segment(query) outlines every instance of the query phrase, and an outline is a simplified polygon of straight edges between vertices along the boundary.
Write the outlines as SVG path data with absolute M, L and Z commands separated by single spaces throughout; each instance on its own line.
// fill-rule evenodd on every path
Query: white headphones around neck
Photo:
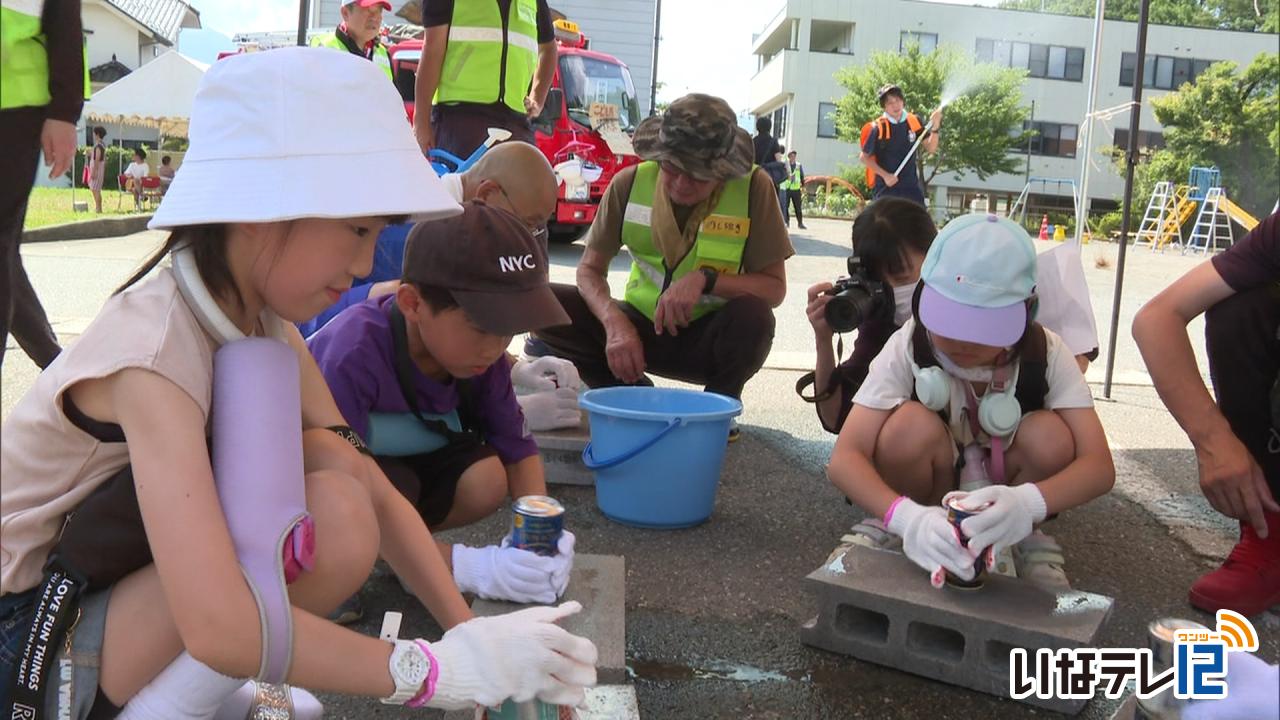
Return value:
M 217 304 L 200 275 L 191 246 L 186 244 L 171 252 L 172 268 L 179 291 L 199 323 L 215 340 L 219 346 L 246 337 L 244 333 L 231 321 Z
M 992 437 L 1006 437 L 1013 434 L 1019 426 L 1022 416 L 1022 409 L 1016 397 L 1016 383 L 1013 378 L 1004 378 L 997 380 L 993 378 L 982 398 L 978 401 L 978 421 L 982 430 Z M 913 357 L 911 366 L 915 382 L 915 392 L 918 400 L 931 411 L 940 412 L 948 408 L 951 400 L 951 376 L 939 366 L 920 367 Z

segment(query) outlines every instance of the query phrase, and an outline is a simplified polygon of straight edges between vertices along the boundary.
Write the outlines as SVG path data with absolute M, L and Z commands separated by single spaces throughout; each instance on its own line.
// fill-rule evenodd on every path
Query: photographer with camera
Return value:
M 834 434 L 838 432 L 851 408 L 853 396 L 867 375 L 870 363 L 892 335 L 911 315 L 911 296 L 919 279 L 920 266 L 938 230 L 923 205 L 901 198 L 889 197 L 870 203 L 852 225 L 853 256 L 849 258 L 849 276 L 832 283 L 824 281 L 809 288 L 807 314 L 815 335 L 817 358 L 815 370 L 801 379 L 801 388 L 812 382 L 815 389 L 817 412 L 824 429 Z M 855 330 L 857 334 L 851 356 L 839 365 L 832 344 L 833 334 Z

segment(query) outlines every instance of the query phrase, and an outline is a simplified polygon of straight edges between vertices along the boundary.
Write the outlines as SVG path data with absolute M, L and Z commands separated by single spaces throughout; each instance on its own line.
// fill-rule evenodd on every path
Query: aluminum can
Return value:
M 550 496 L 532 495 L 518 498 L 513 505 L 513 511 L 511 533 L 511 543 L 513 547 L 525 549 L 544 556 L 553 556 L 557 554 L 557 545 L 563 531 L 565 511 L 563 504 Z
M 1149 624 L 1147 643 L 1152 655 L 1152 673 L 1158 675 L 1173 666 L 1176 661 L 1175 654 L 1175 633 L 1180 630 L 1196 630 L 1209 631 L 1207 627 L 1197 622 L 1178 618 L 1161 618 Z M 1140 720 L 1179 720 L 1188 700 L 1176 698 L 1171 687 L 1156 695 L 1147 699 L 1138 698 L 1136 716 Z
M 977 514 L 989 507 L 993 503 L 987 503 L 975 510 L 964 509 L 960 505 L 964 497 L 947 499 L 944 503 L 948 519 L 959 535 L 961 544 L 967 548 L 968 540 L 961 529 L 961 524 L 964 520 Z M 954 587 L 969 589 L 975 589 L 984 586 L 985 564 L 983 557 L 978 557 L 974 563 L 974 576 L 972 580 L 965 580 L 948 571 L 945 574 L 946 583 Z

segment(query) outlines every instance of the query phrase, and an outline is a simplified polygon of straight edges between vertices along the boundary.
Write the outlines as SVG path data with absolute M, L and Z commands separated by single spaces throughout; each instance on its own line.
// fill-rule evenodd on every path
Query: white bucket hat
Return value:
M 418 147 L 396 89 L 375 64 L 348 53 L 325 48 L 293 47 L 234 56 L 215 62 L 202 79 L 195 96 L 190 124 L 190 149 L 148 227 L 155 230 L 207 223 L 268 222 L 307 218 L 341 218 L 406 215 L 418 222 L 461 213 Z

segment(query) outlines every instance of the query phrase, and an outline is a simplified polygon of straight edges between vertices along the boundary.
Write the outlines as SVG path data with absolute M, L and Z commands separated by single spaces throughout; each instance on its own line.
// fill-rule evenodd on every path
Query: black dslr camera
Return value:
M 825 318 L 833 330 L 838 333 L 851 332 L 869 318 L 892 311 L 893 305 L 892 294 L 885 282 L 872 277 L 857 254 L 848 258 L 848 276 L 837 279 L 833 288 L 823 294 L 834 297 L 825 305 Z

